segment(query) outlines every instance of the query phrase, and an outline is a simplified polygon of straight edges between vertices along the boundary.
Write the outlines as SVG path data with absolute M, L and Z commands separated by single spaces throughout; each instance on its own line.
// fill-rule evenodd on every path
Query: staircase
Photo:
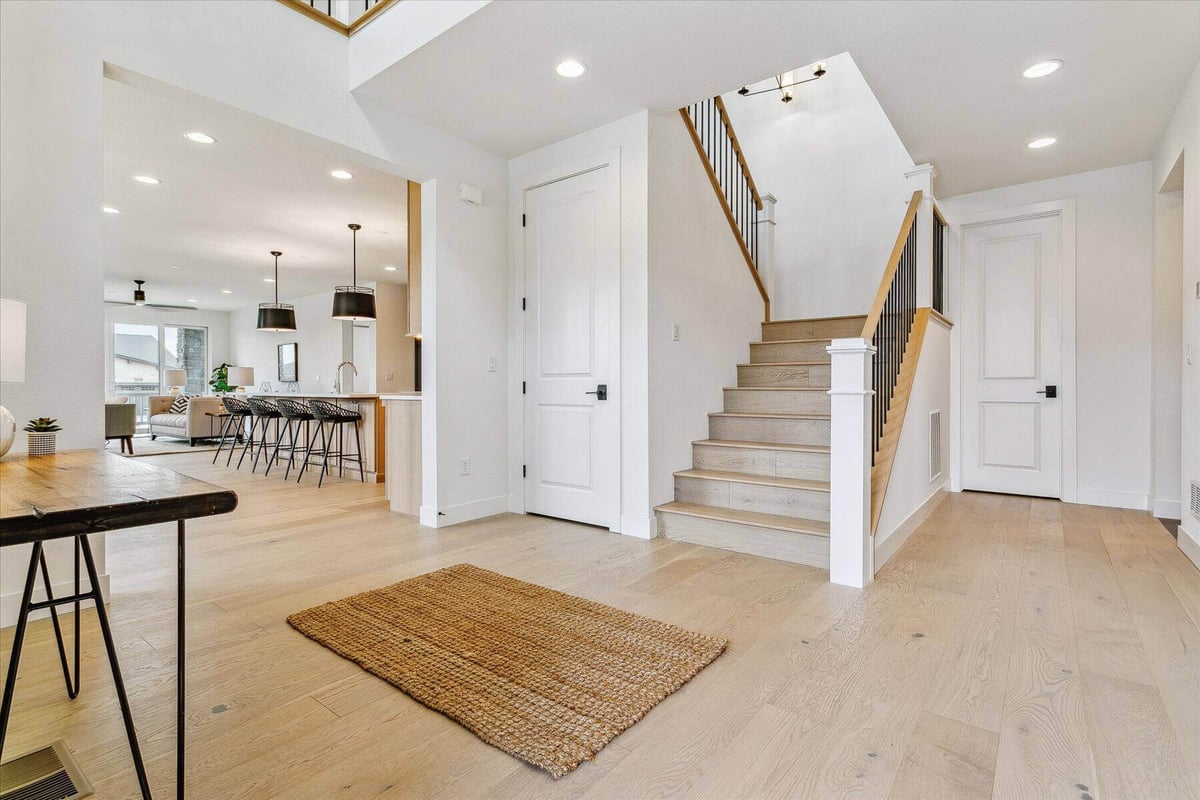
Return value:
M 830 358 L 825 349 L 833 338 L 861 336 L 865 316 L 762 322 L 762 341 L 750 343 L 750 360 L 737 366 L 737 386 L 724 389 L 724 410 L 709 415 L 709 438 L 693 442 L 693 467 L 675 474 L 675 501 L 656 508 L 659 532 L 666 538 L 819 567 L 829 568 Z

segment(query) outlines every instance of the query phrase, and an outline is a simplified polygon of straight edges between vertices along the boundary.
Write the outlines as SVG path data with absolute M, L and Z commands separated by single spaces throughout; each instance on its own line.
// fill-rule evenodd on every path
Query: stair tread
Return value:
M 767 442 L 762 442 L 742 440 L 726 440 L 704 439 L 691 442 L 695 445 L 701 445 L 725 447 L 736 447 L 781 450 L 828 454 L 831 448 L 826 445 L 813 445 Z
M 792 414 L 786 414 L 767 412 L 732 412 L 723 411 L 719 412 L 710 412 L 709 416 L 745 418 L 801 419 L 826 420 L 832 419 L 830 414 L 814 414 L 810 413 Z
M 840 315 L 823 317 L 765 321 L 763 324 L 770 325 L 811 322 L 817 322 L 854 319 L 860 319 L 865 321 L 867 315 L 858 314 L 853 315 Z
M 831 386 L 801 387 L 771 386 L 740 386 L 732 387 L 728 386 L 723 389 L 729 391 L 786 391 L 793 392 L 800 391 L 823 392 L 828 392 Z
M 789 344 L 798 344 L 824 342 L 832 342 L 834 338 L 828 337 L 822 338 L 791 339 L 785 340 L 772 340 L 751 342 L 751 345 L 766 345 Z
M 830 361 L 783 361 L 781 362 L 758 362 L 740 363 L 736 365 L 739 367 L 761 367 L 784 366 L 830 366 Z
M 757 512 L 731 509 L 674 501 L 656 507 L 655 511 L 660 511 L 742 524 L 750 526 L 784 530 L 796 533 L 825 537 L 829 537 L 829 523 Z
M 690 468 L 674 472 L 675 476 L 682 477 L 771 486 L 776 487 L 828 492 L 830 488 L 830 482 L 761 475 L 739 472 Z

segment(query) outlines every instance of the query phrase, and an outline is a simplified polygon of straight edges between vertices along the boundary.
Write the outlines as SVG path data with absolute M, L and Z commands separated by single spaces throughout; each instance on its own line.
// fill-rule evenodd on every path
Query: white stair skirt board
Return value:
M 891 557 L 895 555 L 912 534 L 933 512 L 948 495 L 948 481 L 940 487 L 920 506 L 915 510 L 893 531 L 885 535 L 884 531 L 877 531 L 875 538 L 874 572 L 877 574 Z

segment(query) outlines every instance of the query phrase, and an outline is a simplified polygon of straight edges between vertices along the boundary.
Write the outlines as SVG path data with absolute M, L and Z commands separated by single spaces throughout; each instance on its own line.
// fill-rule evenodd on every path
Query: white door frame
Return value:
M 609 179 L 620 207 L 620 149 L 612 149 L 579 159 L 567 161 L 553 168 L 513 177 L 510 181 L 509 209 L 510 213 L 510 307 L 513 311 L 509 319 L 509 446 L 509 512 L 526 513 L 523 468 L 525 461 L 524 395 L 526 338 L 522 305 L 525 283 L 525 238 L 523 232 L 524 197 L 527 191 L 548 184 L 607 167 L 612 169 Z M 616 398 L 622 392 L 621 377 L 620 275 L 617 270 L 618 313 L 610 335 L 610 343 L 613 383 L 617 384 Z M 614 484 L 615 490 L 610 500 L 609 529 L 621 533 L 621 475 L 617 474 Z M 617 414 L 619 431 L 621 427 L 621 406 L 615 401 L 613 411 Z M 623 463 L 620 436 L 618 438 L 618 473 Z
M 1077 455 L 1077 405 L 1078 391 L 1076 355 L 1076 202 L 1074 197 L 972 213 L 957 223 L 959 235 L 957 289 L 954 295 L 957 305 L 957 323 L 952 331 L 952 374 L 958 390 L 952 392 L 953 407 L 952 424 L 952 450 L 954 457 L 951 485 L 953 491 L 962 491 L 962 467 L 965 457 L 965 442 L 961 427 L 965 379 L 962 367 L 962 327 L 967 324 L 977 324 L 979 320 L 968 320 L 965 314 L 964 275 L 966 261 L 965 234 L 967 229 L 1001 223 L 1045 217 L 1059 216 L 1061 220 L 1062 281 L 1060 298 L 1061 310 L 1061 354 L 1063 395 L 1061 429 L 1061 500 L 1075 504 L 1078 496 Z

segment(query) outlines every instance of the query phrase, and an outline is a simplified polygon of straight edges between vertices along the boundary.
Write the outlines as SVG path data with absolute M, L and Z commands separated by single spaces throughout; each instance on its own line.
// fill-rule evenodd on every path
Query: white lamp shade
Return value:
M 254 369 L 250 367 L 236 367 L 230 366 L 227 371 L 227 385 L 234 387 L 252 386 L 255 384 Z
M 25 378 L 26 310 L 26 306 L 23 302 L 6 298 L 0 298 L 0 381 L 9 382 L 24 382 Z
M 169 387 L 182 387 L 187 385 L 187 374 L 185 369 L 166 369 L 164 377 L 165 385 Z

